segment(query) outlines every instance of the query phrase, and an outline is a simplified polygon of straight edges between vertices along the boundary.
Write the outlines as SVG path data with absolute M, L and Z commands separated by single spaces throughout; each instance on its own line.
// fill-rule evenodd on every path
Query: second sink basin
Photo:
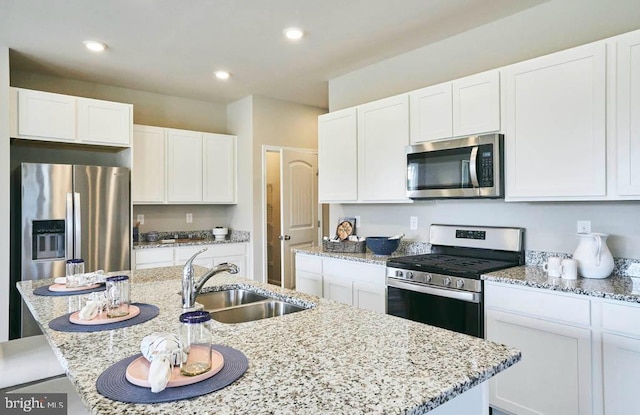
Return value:
M 242 289 L 228 289 L 230 290 L 215 291 L 197 295 L 196 297 L 196 301 L 204 306 L 204 310 L 208 311 L 212 311 L 265 300 L 269 298 L 251 291 Z
M 246 322 L 284 315 L 305 310 L 305 308 L 281 301 L 275 300 L 263 301 L 236 307 L 209 312 L 213 320 L 229 324 Z

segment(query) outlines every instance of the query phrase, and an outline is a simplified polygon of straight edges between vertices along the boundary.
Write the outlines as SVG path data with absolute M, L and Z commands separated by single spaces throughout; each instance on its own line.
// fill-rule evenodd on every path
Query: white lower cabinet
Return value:
M 246 276 L 246 267 L 247 243 L 240 242 L 238 243 L 198 245 L 144 249 L 138 249 L 134 250 L 134 269 L 143 269 L 161 267 L 184 265 L 189 258 L 197 252 L 205 248 L 208 249 L 196 257 L 193 262 L 194 265 L 210 268 L 221 263 L 227 262 L 235 264 L 239 267 L 239 276 Z
M 638 413 L 637 390 L 640 383 L 640 304 L 558 292 L 547 290 L 485 281 L 485 318 L 487 339 L 518 348 L 522 351 L 522 361 L 490 380 L 490 404 L 494 408 L 507 413 L 521 415 L 536 414 L 625 415 Z
M 308 255 L 296 253 L 296 290 L 309 294 L 323 297 L 338 302 L 381 313 L 385 313 L 386 309 L 385 265 L 367 264 L 353 261 Z
M 625 303 L 604 301 L 602 312 L 603 330 L 603 362 L 604 384 L 604 412 L 608 415 L 619 415 L 634 414 L 639 412 L 638 399 L 638 385 L 640 385 L 640 305 Z

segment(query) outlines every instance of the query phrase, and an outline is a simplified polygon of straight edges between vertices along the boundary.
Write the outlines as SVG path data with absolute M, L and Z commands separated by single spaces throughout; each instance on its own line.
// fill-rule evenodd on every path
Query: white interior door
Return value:
M 315 245 L 318 235 L 318 201 L 317 186 L 318 182 L 317 153 L 300 151 L 289 149 L 282 149 L 281 166 L 282 171 L 281 190 L 281 231 L 280 236 L 281 244 L 281 277 L 284 288 L 295 288 L 294 268 L 294 257 L 291 250 L 297 248 L 309 247 Z

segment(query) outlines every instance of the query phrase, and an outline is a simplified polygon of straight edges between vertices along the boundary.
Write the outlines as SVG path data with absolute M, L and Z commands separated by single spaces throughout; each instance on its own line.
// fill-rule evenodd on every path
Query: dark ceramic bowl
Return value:
M 398 247 L 400 242 L 400 238 L 390 240 L 389 237 L 366 237 L 366 244 L 369 250 L 371 250 L 374 254 L 379 255 L 391 255 Z

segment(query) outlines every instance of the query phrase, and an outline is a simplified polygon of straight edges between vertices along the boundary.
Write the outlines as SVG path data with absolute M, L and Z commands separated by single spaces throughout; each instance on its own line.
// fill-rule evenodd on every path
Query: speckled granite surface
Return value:
M 125 329 L 88 333 L 54 332 L 47 327 L 48 321 L 67 312 L 73 300 L 63 297 L 38 297 L 31 293 L 39 285 L 50 284 L 51 280 L 19 282 L 19 289 L 85 403 L 94 414 L 201 414 L 262 413 L 294 414 L 425 413 L 519 361 L 521 356 L 517 349 L 387 315 L 361 310 L 331 301 L 229 275 L 217 275 L 205 285 L 213 290 L 231 286 L 253 287 L 283 298 L 295 297 L 299 304 L 313 305 L 312 309 L 280 317 L 233 325 L 213 322 L 213 342 L 240 349 L 249 358 L 249 368 L 243 377 L 225 389 L 194 399 L 161 404 L 139 405 L 115 402 L 98 394 L 94 385 L 98 375 L 112 364 L 137 352 L 141 339 L 153 331 L 177 331 L 180 313 L 180 266 L 129 272 L 132 282 L 132 301 L 154 304 L 160 308 L 160 315 L 151 321 Z M 205 272 L 204 268 L 196 267 L 197 273 Z
M 580 277 L 576 280 L 548 277 L 546 272 L 539 266 L 531 266 L 527 265 L 489 273 L 482 276 L 482 280 L 492 281 L 571 293 L 631 302 L 640 303 L 640 278 L 633 278 L 625 276 L 613 276 L 603 279 L 590 279 Z
M 640 260 L 627 258 L 614 258 L 614 266 L 613 275 L 640 277 Z M 546 263 L 549 257 L 559 257 L 564 259 L 573 257 L 571 254 L 563 253 L 539 251 L 526 251 L 525 260 L 525 265 L 530 265 L 541 266 Z
M 384 255 L 376 255 L 368 250 L 364 253 L 340 253 L 323 251 L 322 246 L 299 249 L 295 249 L 292 251 L 306 254 L 319 256 L 338 259 L 342 259 L 380 265 L 385 265 L 388 258 L 410 255 L 416 255 L 430 252 L 430 244 L 418 242 L 409 243 L 402 240 L 399 247 L 393 254 L 388 256 Z
M 164 247 L 189 246 L 194 245 L 226 244 L 233 243 L 250 242 L 250 236 L 249 232 L 233 231 L 223 240 L 215 240 L 212 235 L 196 236 L 199 237 L 203 237 L 206 239 L 195 239 L 182 242 L 164 243 L 159 241 L 155 242 L 138 242 L 133 244 L 133 249 L 144 249 Z

